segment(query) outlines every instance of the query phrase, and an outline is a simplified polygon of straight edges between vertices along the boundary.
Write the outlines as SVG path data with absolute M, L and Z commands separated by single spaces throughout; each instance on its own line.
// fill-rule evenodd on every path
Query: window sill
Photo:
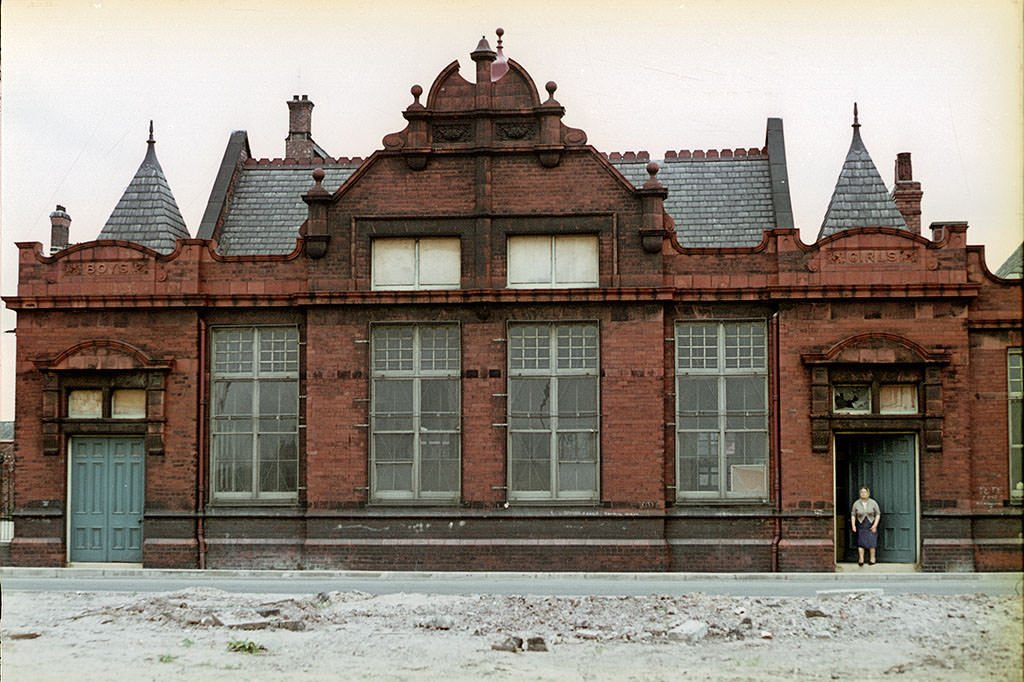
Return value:
M 303 510 L 295 498 L 284 500 L 214 500 L 207 504 L 204 512 L 208 515 L 215 515 L 219 514 L 230 515 L 236 513 L 249 514 L 264 509 L 276 511 L 284 508 L 298 510 Z
M 675 501 L 674 505 L 666 509 L 666 516 L 702 516 L 723 514 L 728 515 L 748 515 L 759 516 L 769 513 L 774 513 L 774 507 L 767 500 L 754 500 L 689 499 Z
M 437 507 L 442 508 L 457 507 L 460 503 L 460 498 L 452 498 L 448 499 L 372 499 L 367 501 L 367 508 L 398 507 Z
M 534 507 L 545 506 L 561 508 L 574 506 L 579 507 L 604 507 L 603 503 L 598 498 L 576 499 L 563 500 L 561 499 L 551 499 L 509 499 L 507 503 L 509 507 Z

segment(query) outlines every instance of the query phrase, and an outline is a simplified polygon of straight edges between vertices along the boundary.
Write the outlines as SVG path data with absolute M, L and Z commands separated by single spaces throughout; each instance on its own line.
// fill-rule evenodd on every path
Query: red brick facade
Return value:
M 180 240 L 169 255 L 115 239 L 72 245 L 48 258 L 38 243 L 20 244 L 20 284 L 7 304 L 18 311 L 16 532 L 11 561 L 23 565 L 61 565 L 68 561 L 70 444 L 78 436 L 136 435 L 146 442 L 142 564 L 153 567 L 706 571 L 832 571 L 841 553 L 849 502 L 837 494 L 836 434 L 910 434 L 913 444 L 912 562 L 927 570 L 1021 570 L 1020 505 L 1012 502 L 1008 467 L 1007 352 L 1021 346 L 1021 284 L 992 277 L 979 247 L 967 246 L 967 224 L 945 223 L 936 242 L 909 230 L 863 225 L 806 245 L 791 227 L 768 228 L 756 247 L 681 247 L 662 203 L 668 194 L 651 166 L 648 184 L 634 186 L 577 130 L 564 126 L 552 83 L 545 102 L 519 64 L 496 83 L 488 77 L 492 54 L 482 47 L 472 54 L 480 72 L 474 84 L 462 79 L 455 62 L 440 73 L 423 105 L 417 99 L 406 111 L 409 127 L 393 135 L 333 193 L 322 186 L 326 162 L 307 146 L 310 103 L 294 102 L 289 142 L 304 158 L 274 162 L 281 167 L 305 164 L 307 216 L 296 249 L 287 255 L 222 255 L 216 238 Z M 596 323 L 599 333 L 599 457 L 596 501 L 529 503 L 509 499 L 509 324 L 529 321 Z M 461 410 L 458 502 L 385 504 L 370 496 L 371 324 L 449 322 L 459 324 Z M 687 497 L 677 479 L 677 322 L 755 320 L 766 330 L 767 472 L 763 494 L 747 500 Z M 298 482 L 292 499 L 265 504 L 226 503 L 211 492 L 211 330 L 228 325 L 286 325 L 299 330 Z M 598 285 L 586 288 L 508 288 L 509 236 L 593 234 L 598 240 Z M 458 237 L 461 263 L 459 288 L 381 292 L 372 285 L 374 238 Z M 70 419 L 67 394 L 77 387 L 146 390 L 145 419 Z M 912 386 L 913 412 L 846 414 L 833 409 L 834 386 Z M 900 210 L 915 211 L 914 182 L 897 198 Z M 259 165 L 241 158 L 229 171 Z

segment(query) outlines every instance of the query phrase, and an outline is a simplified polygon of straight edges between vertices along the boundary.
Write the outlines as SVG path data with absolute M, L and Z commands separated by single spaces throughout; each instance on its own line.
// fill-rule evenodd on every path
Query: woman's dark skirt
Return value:
M 867 549 L 873 549 L 877 547 L 877 533 L 872 533 L 871 528 L 872 522 L 866 517 L 858 522 L 857 543 L 859 547 Z

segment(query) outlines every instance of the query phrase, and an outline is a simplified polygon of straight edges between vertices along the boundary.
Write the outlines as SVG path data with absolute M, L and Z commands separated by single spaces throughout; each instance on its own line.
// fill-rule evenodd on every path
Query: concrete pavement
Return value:
M 887 594 L 1022 594 L 1024 590 L 1021 573 L 912 573 L 883 571 L 877 566 L 863 572 L 799 573 L 561 573 L 274 570 L 184 570 L 107 566 L 97 567 L 49 568 L 0 567 L 0 582 L 4 590 L 33 591 L 113 591 L 146 592 L 172 591 L 200 585 L 232 592 L 307 594 L 328 591 L 361 591 L 374 594 L 409 593 L 462 594 L 523 594 L 562 596 L 702 593 L 741 596 L 813 596 L 822 591 L 881 589 Z

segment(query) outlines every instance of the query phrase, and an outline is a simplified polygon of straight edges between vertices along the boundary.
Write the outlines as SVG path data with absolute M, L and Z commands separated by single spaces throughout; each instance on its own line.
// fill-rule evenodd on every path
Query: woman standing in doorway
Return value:
M 866 487 L 861 487 L 859 491 L 859 499 L 854 502 L 851 514 L 851 524 L 853 532 L 857 533 L 858 557 L 858 565 L 863 567 L 865 550 L 869 550 L 869 564 L 873 566 L 876 562 L 877 531 L 881 516 L 880 508 L 877 502 L 870 497 L 870 490 Z

